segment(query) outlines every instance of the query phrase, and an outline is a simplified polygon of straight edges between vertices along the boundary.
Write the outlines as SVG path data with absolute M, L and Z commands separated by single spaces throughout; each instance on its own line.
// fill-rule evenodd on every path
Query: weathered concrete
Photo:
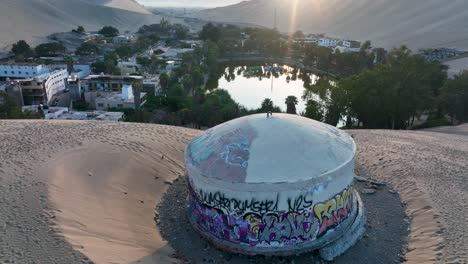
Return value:
M 294 115 L 276 114 L 271 117 L 261 114 L 234 120 L 211 129 L 193 140 L 186 150 L 186 163 L 189 179 L 188 216 L 196 231 L 215 245 L 229 251 L 252 255 L 285 255 L 296 254 L 324 247 L 342 236 L 356 223 L 365 222 L 362 206 L 358 193 L 353 191 L 354 161 L 356 147 L 351 137 L 346 133 L 328 125 Z M 351 246 L 359 236 L 350 235 L 353 241 L 344 244 Z M 347 247 L 334 251 L 341 254 Z

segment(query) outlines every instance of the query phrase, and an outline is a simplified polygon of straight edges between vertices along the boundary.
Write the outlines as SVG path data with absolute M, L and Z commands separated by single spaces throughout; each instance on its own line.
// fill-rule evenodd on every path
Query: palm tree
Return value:
M 261 111 L 264 112 L 272 112 L 274 108 L 273 101 L 271 99 L 267 98 L 265 99 L 264 100 L 261 105 Z
M 285 103 L 287 106 L 287 113 L 292 114 L 297 114 L 296 109 L 296 105 L 298 104 L 298 100 L 297 97 L 293 96 L 288 96 L 285 101 Z

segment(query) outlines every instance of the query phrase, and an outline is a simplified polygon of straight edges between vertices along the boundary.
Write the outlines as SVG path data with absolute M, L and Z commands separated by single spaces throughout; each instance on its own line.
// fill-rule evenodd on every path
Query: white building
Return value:
M 121 71 L 122 75 L 128 75 L 133 74 L 139 72 L 139 71 L 141 67 L 136 61 L 120 61 L 117 66 Z
M 344 40 L 340 42 L 339 42 L 337 46 L 336 47 L 337 50 L 340 50 L 340 52 L 359 52 L 360 50 L 361 43 L 357 41 L 348 40 Z
M 68 71 L 65 69 L 59 69 L 50 73 L 47 79 L 44 84 L 44 88 L 46 92 L 47 98 L 47 104 L 49 104 L 55 95 L 59 94 L 61 92 L 65 91 L 66 87 L 66 83 L 65 81 L 68 77 Z
M 0 64 L 0 79 L 4 79 L 8 78 L 13 79 L 23 79 L 36 77 L 38 75 L 45 74 L 49 72 L 49 69 L 43 65 L 27 64 Z
M 319 41 L 315 38 L 295 38 L 294 41 L 294 43 L 298 43 L 309 44 L 317 43 Z
M 326 47 L 336 47 L 338 43 L 338 41 L 337 39 L 325 38 L 320 38 L 317 43 L 318 43 L 319 46 Z
M 95 106 L 96 110 L 104 111 L 110 108 L 125 109 L 135 109 L 135 100 L 132 85 L 126 84 L 122 87 L 122 93 L 114 92 L 108 92 L 98 93 L 95 99 Z M 143 92 L 140 95 L 140 106 L 142 106 L 146 103 L 145 99 L 147 94 Z
M 117 36 L 112 39 L 112 42 L 115 44 L 125 44 L 130 43 L 136 38 L 134 37 L 136 36 L 128 34 L 130 35 L 123 35 Z

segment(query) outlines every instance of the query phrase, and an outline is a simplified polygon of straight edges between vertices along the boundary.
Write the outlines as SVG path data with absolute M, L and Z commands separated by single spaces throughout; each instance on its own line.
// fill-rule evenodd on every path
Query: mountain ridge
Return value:
M 228 22 L 245 22 L 273 28 L 275 7 L 277 11 L 277 21 L 278 29 L 283 32 L 291 32 L 298 29 L 308 33 L 325 33 L 330 36 L 354 39 L 363 41 L 370 40 L 377 46 L 389 48 L 401 45 L 406 45 L 413 49 L 437 47 L 450 47 L 468 50 L 468 29 L 464 25 L 468 18 L 468 1 L 415 0 L 411 1 L 399 0 L 300 0 L 288 2 L 281 0 L 251 0 L 224 7 L 203 10 L 194 15 L 207 21 Z M 292 19 L 294 12 L 296 19 Z
M 0 10 L 0 47 L 7 51 L 11 45 L 19 40 L 25 40 L 34 45 L 46 41 L 47 35 L 57 32 L 63 32 L 70 31 L 80 25 L 84 26 L 86 30 L 96 30 L 106 25 L 116 26 L 120 31 L 131 30 L 135 30 L 139 27 L 145 24 L 157 23 L 162 17 L 153 14 L 137 3 L 131 0 L 18 0 L 12 1 L 0 0 L 2 7 Z

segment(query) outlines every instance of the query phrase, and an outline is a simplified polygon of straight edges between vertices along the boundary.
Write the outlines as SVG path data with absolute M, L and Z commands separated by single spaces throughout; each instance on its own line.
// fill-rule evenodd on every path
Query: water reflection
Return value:
M 304 83 L 315 84 L 318 79 L 317 75 L 311 73 L 305 72 L 300 69 L 286 65 L 262 65 L 238 66 L 230 65 L 225 67 L 225 70 L 218 82 L 218 87 L 227 90 L 235 101 L 249 109 L 254 109 L 259 108 L 262 102 L 266 98 L 270 98 L 276 106 L 280 107 L 282 111 L 286 111 L 285 99 L 291 95 L 296 96 L 299 102 L 296 107 L 298 114 L 305 110 L 306 102 L 301 99 L 304 92 Z

